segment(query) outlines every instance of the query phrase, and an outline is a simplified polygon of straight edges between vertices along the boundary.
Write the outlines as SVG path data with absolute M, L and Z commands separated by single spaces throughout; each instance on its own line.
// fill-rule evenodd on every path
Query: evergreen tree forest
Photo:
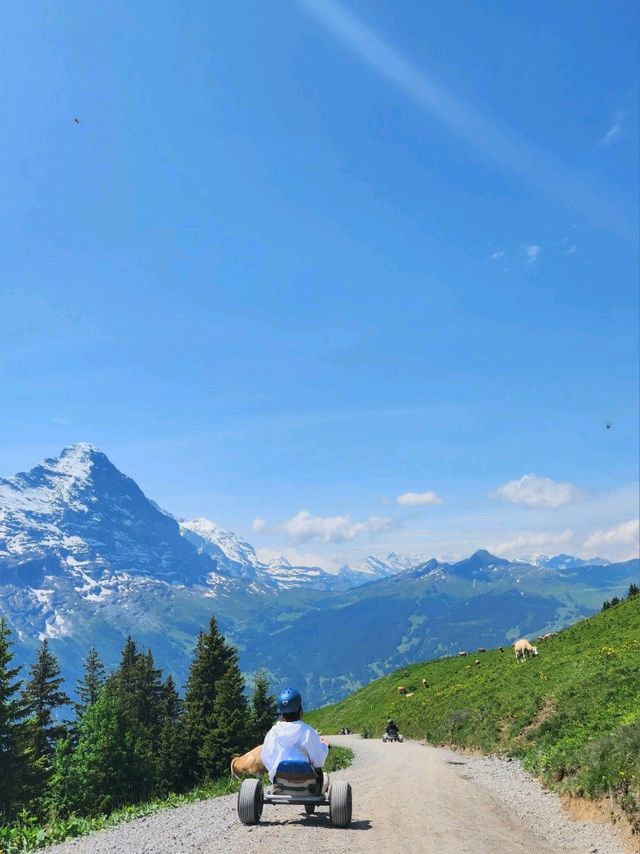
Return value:
M 264 673 L 257 674 L 253 697 L 248 701 L 236 649 L 226 642 L 212 616 L 207 630 L 198 635 L 183 698 L 170 674 L 165 677 L 155 665 L 152 650 L 139 648 L 132 636 L 126 640 L 117 669 L 107 674 L 95 644 L 87 651 L 82 678 L 76 684 L 73 698 L 67 696 L 57 660 L 45 638 L 39 647 L 35 661 L 26 675 L 13 665 L 13 643 L 7 622 L 0 616 L 0 828 L 20 814 L 33 816 L 40 820 L 108 814 L 121 807 L 188 790 L 228 776 L 231 757 L 260 743 L 278 714 Z

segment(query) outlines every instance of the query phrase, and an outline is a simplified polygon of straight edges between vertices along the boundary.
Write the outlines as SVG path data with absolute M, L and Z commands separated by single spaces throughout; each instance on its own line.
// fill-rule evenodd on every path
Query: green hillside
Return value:
M 539 643 L 539 657 L 517 664 L 512 648 L 424 662 L 406 667 L 374 682 L 340 702 L 308 713 L 304 718 L 326 734 L 344 726 L 379 737 L 388 717 L 396 719 L 404 735 L 438 744 L 449 744 L 522 757 L 525 766 L 555 788 L 592 798 L 611 795 L 640 830 L 640 596 L 634 596 Z M 414 696 L 401 696 L 396 689 L 401 685 Z

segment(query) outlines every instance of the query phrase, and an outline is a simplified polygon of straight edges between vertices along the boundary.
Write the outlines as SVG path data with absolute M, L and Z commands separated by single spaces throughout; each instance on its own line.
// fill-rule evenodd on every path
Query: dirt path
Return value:
M 596 845 L 591 837 L 565 830 L 551 843 L 520 820 L 482 784 L 465 774 L 467 760 L 459 755 L 412 742 L 385 745 L 380 741 L 338 736 L 333 741 L 353 746 L 357 759 L 352 767 L 331 777 L 351 780 L 354 796 L 353 826 L 345 830 L 331 828 L 326 810 L 308 818 L 300 808 L 265 806 L 260 826 L 243 827 L 236 818 L 236 796 L 215 799 L 171 810 L 58 846 L 49 851 L 88 854 L 127 852 L 133 854 L 175 854 L 185 852 L 224 852 L 228 854 L 281 854 L 285 852 L 309 851 L 318 854 L 346 854 L 350 852 L 397 852 L 416 851 L 434 854 L 551 854 L 558 851 L 587 853 L 594 850 L 611 854 L 623 851 L 612 837 L 602 848 L 602 827 Z

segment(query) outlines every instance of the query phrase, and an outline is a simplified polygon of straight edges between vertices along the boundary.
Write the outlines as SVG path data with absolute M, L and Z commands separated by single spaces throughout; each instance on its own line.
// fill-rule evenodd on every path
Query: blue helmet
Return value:
M 293 688 L 287 688 L 280 693 L 277 702 L 277 709 L 279 714 L 284 714 L 295 713 L 301 711 L 302 705 L 302 698 L 300 692 Z

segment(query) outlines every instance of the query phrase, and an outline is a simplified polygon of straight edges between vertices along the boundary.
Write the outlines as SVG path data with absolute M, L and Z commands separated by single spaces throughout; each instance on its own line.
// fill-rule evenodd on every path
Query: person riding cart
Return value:
M 260 779 L 245 779 L 238 794 L 237 810 L 240 821 L 247 825 L 259 824 L 264 804 L 275 805 L 303 806 L 307 815 L 312 816 L 317 808 L 328 807 L 330 823 L 335 827 L 347 827 L 352 819 L 352 794 L 350 784 L 344 780 L 338 780 L 330 785 L 322 770 L 331 745 L 310 726 L 302 722 L 302 697 L 296 689 L 288 688 L 278 696 L 277 708 L 281 718 L 266 735 L 261 751 L 261 758 L 272 784 L 265 789 Z
M 388 719 L 386 729 L 385 731 L 388 737 L 393 738 L 397 738 L 399 732 L 398 727 L 393 719 Z
M 276 771 L 281 762 L 307 762 L 313 767 L 318 779 L 318 791 L 322 793 L 324 781 L 322 767 L 326 760 L 330 746 L 327 740 L 320 738 L 315 729 L 302 721 L 302 697 L 295 688 L 287 688 L 278 696 L 277 709 L 281 718 L 266 735 L 262 749 L 262 760 L 268 772 L 270 780 L 274 781 Z

